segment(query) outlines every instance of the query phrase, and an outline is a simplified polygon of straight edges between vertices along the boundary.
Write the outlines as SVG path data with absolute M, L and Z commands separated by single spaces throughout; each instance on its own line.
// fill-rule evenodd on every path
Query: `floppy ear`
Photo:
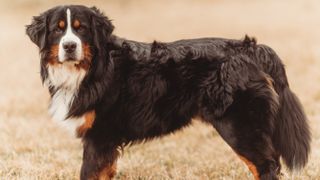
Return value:
M 40 49 L 41 50 L 43 50 L 46 44 L 47 28 L 47 15 L 45 14 L 41 14 L 38 16 L 34 16 L 31 24 L 26 26 L 26 34 L 28 35 L 32 42 L 36 44 Z
M 92 12 L 93 10 L 93 15 L 91 18 L 93 30 L 93 40 L 96 47 L 100 52 L 111 40 L 111 33 L 113 32 L 114 28 L 114 27 L 111 22 L 99 9 L 95 7 L 91 7 Z

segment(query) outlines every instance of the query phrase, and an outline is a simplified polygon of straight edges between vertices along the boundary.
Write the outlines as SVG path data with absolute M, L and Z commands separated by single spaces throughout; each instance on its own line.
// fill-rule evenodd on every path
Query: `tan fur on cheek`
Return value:
M 48 62 L 50 65 L 55 65 L 59 64 L 58 58 L 59 46 L 60 45 L 53 45 L 50 49 L 50 53 L 49 57 Z
M 79 64 L 78 64 L 75 66 L 79 69 L 89 70 L 92 60 L 92 56 L 90 47 L 89 45 L 85 43 L 85 44 L 82 45 L 83 55 L 83 60 L 81 60 Z
M 90 47 L 86 42 L 84 45 L 83 43 L 83 47 L 84 59 L 86 59 L 90 61 L 92 60 L 92 55 Z

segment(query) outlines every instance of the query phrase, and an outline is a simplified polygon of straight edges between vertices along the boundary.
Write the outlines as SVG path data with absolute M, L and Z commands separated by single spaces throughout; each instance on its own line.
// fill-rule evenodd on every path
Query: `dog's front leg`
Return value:
M 83 180 L 109 180 L 113 178 L 115 176 L 116 172 L 116 162 L 119 155 L 119 150 L 118 152 L 117 146 L 109 145 L 99 145 L 98 143 L 94 143 L 90 141 L 86 140 L 84 142 L 83 161 L 81 169 L 80 179 Z

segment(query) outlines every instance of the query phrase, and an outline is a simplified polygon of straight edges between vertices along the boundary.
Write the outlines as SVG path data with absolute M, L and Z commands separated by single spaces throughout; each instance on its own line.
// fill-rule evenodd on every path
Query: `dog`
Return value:
M 49 111 L 53 119 L 61 123 L 83 141 L 83 158 L 80 179 L 112 179 L 116 173 L 116 162 L 123 147 L 166 135 L 189 125 L 192 119 L 196 118 L 213 126 L 226 142 L 248 166 L 255 179 L 278 179 L 280 172 L 280 156 L 290 170 L 303 168 L 307 164 L 310 147 L 310 131 L 304 111 L 298 99 L 289 87 L 283 63 L 274 51 L 266 45 L 257 44 L 255 39 L 246 36 L 244 40 L 237 40 L 218 38 L 209 38 L 182 40 L 168 43 L 159 42 L 145 43 L 124 39 L 112 34 L 114 27 L 109 19 L 96 7 L 90 8 L 78 5 L 58 6 L 48 10 L 38 16 L 33 17 L 32 23 L 26 26 L 26 33 L 39 48 L 40 54 L 40 69 L 42 81 L 48 88 L 51 98 Z

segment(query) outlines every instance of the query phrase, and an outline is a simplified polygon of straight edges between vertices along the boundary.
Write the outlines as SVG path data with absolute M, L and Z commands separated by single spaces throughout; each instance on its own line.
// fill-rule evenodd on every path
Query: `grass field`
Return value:
M 100 8 L 112 19 L 116 28 L 115 34 L 131 39 L 146 41 L 157 40 L 168 41 L 186 38 L 204 37 L 208 36 L 240 39 L 247 34 L 257 37 L 259 43 L 267 44 L 275 49 L 286 64 L 287 73 L 292 88 L 300 98 L 308 115 L 313 134 L 312 151 L 309 163 L 304 170 L 299 173 L 291 174 L 284 169 L 283 179 L 320 179 L 320 36 L 320 2 L 315 0 L 266 0 L 256 1 L 252 0 L 230 1 L 217 0 L 153 1 L 149 0 L 133 1 L 117 0 L 109 1 L 71 1 L 70 4 L 78 4 L 95 5 Z M 82 153 L 81 142 L 68 134 L 50 119 L 47 113 L 47 108 L 49 97 L 47 90 L 41 85 L 39 73 L 39 60 L 38 51 L 25 34 L 24 25 L 30 23 L 31 17 L 55 5 L 65 4 L 65 1 L 24 0 L 0 1 L 0 149 L 0 179 L 78 179 Z M 246 167 L 216 133 L 212 127 L 206 126 L 195 121 L 193 125 L 179 132 L 158 140 L 139 145 L 126 149 L 119 161 L 119 169 L 117 179 L 235 179 L 244 179 L 253 178 Z

